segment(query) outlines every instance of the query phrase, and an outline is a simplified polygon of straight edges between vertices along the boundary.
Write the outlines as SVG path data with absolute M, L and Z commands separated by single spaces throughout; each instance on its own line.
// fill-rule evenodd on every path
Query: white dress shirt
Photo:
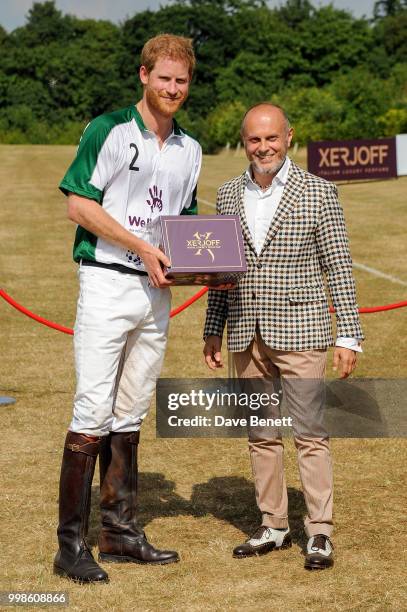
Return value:
M 286 157 L 285 161 L 267 189 L 263 190 L 253 181 L 250 167 L 246 172 L 247 179 L 244 196 L 244 203 L 246 219 L 258 255 L 261 251 L 268 231 L 281 199 L 288 176 L 291 163 L 290 159 Z M 336 346 L 350 349 L 357 352 L 363 352 L 360 343 L 357 339 L 344 337 L 339 337 L 336 341 Z

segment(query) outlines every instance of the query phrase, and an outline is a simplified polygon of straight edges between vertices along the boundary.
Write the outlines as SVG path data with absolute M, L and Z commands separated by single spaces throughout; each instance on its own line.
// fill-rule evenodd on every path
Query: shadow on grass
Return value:
M 205 483 L 201 483 L 194 486 L 191 498 L 191 504 L 194 510 L 194 516 L 202 516 L 210 514 L 220 520 L 228 522 L 241 531 L 246 536 L 250 536 L 261 523 L 261 515 L 257 507 L 256 503 L 253 483 L 245 478 L 241 477 L 215 477 Z M 303 517 L 306 511 L 303 495 L 301 491 L 290 487 L 288 491 L 290 528 L 292 533 L 293 541 L 302 547 L 305 540 L 303 533 Z
M 156 518 L 183 516 L 201 517 L 211 515 L 215 518 L 229 523 L 241 531 L 245 536 L 249 536 L 261 522 L 261 516 L 256 506 L 253 483 L 245 478 L 232 476 L 218 477 L 212 478 L 207 482 L 194 485 L 190 501 L 175 493 L 175 483 L 166 479 L 163 474 L 151 472 L 144 472 L 139 474 L 139 506 L 138 518 L 140 526 L 143 529 Z M 289 518 L 293 541 L 301 547 L 305 546 L 305 536 L 303 532 L 303 517 L 306 511 L 303 495 L 301 491 L 290 487 L 288 491 L 289 505 Z M 100 525 L 99 502 L 99 490 L 98 486 L 92 486 L 92 509 L 90 519 L 88 541 L 91 546 L 96 544 Z

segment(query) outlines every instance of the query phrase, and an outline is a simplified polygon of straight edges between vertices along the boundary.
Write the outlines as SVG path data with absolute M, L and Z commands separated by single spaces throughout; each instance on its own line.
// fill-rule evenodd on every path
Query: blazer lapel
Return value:
M 305 182 L 304 171 L 299 168 L 292 160 L 287 179 L 280 202 L 269 228 L 265 241 L 260 254 L 261 254 L 275 236 L 280 228 L 284 220 L 294 207 L 298 201 L 305 186 Z
M 255 247 L 251 233 L 249 229 L 245 212 L 244 199 L 245 190 L 247 177 L 246 176 L 246 171 L 241 176 L 241 180 L 237 184 L 235 188 L 234 199 L 236 203 L 236 211 L 240 218 L 242 230 L 243 235 L 245 240 L 253 251 L 255 252 Z

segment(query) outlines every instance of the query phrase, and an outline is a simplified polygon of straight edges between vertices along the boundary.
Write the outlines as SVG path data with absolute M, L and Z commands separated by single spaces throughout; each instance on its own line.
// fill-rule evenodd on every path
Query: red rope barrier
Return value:
M 174 317 L 175 316 L 184 310 L 188 307 L 193 303 L 199 299 L 208 291 L 208 287 L 204 287 L 182 304 L 170 312 L 170 317 Z
M 17 302 L 2 289 L 0 287 L 0 296 L 13 307 L 27 316 L 44 325 L 67 334 L 73 335 L 73 330 L 48 320 L 32 312 Z M 407 306 L 407 301 L 401 301 L 401 302 L 379 306 L 360 308 L 358 313 L 371 313 L 387 311 L 405 307 Z M 208 291 L 208 287 L 204 287 L 179 306 L 171 311 L 170 316 L 172 318 L 187 308 L 192 304 L 199 299 Z M 334 314 L 335 310 L 330 306 L 330 312 Z
M 361 313 L 371 313 L 387 311 L 405 307 L 407 306 L 407 301 L 401 301 L 401 302 L 390 304 L 374 307 L 368 307 L 360 308 L 359 311 Z M 331 311 L 334 312 L 334 310 Z
M 4 290 L 0 288 L 0 296 L 12 306 L 27 316 L 31 318 L 44 325 L 62 332 L 68 334 L 73 335 L 73 330 L 50 321 L 32 312 L 21 305 L 8 295 Z
M 71 335 L 73 335 L 73 329 L 61 325 L 48 320 L 32 312 L 17 302 L 0 287 L 0 296 L 7 302 L 17 310 L 36 321 L 55 330 Z M 192 304 L 199 299 L 208 291 L 208 287 L 203 287 L 203 288 L 182 304 L 171 311 L 169 316 L 172 318 L 187 308 Z

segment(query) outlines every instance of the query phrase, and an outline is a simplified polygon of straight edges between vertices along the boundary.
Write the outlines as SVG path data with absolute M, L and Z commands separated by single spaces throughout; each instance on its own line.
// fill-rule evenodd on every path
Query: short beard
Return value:
M 182 96 L 177 99 L 178 104 L 175 106 L 170 106 L 166 104 L 164 99 L 155 91 L 147 86 L 146 89 L 146 98 L 149 106 L 161 115 L 167 118 L 172 117 L 180 108 L 184 102 L 187 96 Z
M 274 163 L 271 167 L 266 168 L 262 166 L 257 165 L 254 159 L 251 163 L 252 170 L 257 172 L 258 174 L 265 175 L 273 175 L 277 174 L 283 165 L 285 160 L 285 157 L 283 160 L 279 160 Z

